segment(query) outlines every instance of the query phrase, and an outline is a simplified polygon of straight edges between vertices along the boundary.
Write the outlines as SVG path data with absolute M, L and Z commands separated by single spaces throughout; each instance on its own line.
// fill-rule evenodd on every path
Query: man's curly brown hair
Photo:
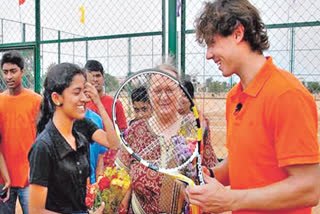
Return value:
M 206 43 L 207 45 L 213 43 L 213 35 L 220 35 L 226 37 L 232 34 L 235 29 L 241 24 L 243 25 L 244 29 L 244 40 L 250 44 L 252 50 L 261 53 L 269 48 L 268 38 L 265 26 L 261 19 L 258 11 L 249 1 L 245 0 L 216 0 L 213 2 L 206 2 L 203 10 L 199 17 L 195 20 L 196 32 L 196 40 L 201 44 Z

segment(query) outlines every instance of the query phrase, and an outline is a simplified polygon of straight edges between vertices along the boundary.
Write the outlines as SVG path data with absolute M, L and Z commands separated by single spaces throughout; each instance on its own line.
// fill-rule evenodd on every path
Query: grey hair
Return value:
M 174 56 L 170 55 L 167 56 L 162 58 L 162 60 L 161 64 L 159 64 L 154 68 L 161 70 L 165 70 L 163 69 L 169 70 L 173 72 L 177 75 L 177 78 L 179 78 L 179 73 L 175 65 L 175 63 Z

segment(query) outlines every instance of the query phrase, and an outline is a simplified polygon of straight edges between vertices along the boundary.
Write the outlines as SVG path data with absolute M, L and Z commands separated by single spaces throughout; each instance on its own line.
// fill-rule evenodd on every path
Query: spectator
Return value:
M 149 119 L 152 113 L 152 107 L 149 98 L 147 90 L 145 87 L 141 86 L 141 87 L 134 89 L 131 95 L 131 99 L 133 107 L 134 113 L 134 119 L 129 122 L 129 126 L 133 122 L 140 119 Z
M 36 120 L 39 112 L 41 100 L 41 96 L 29 89 L 24 88 L 22 84 L 22 80 L 24 72 L 24 60 L 21 54 L 16 51 L 10 51 L 3 54 L 1 61 L 1 66 L 5 81 L 7 86 L 7 90 L 0 94 L 0 133 L 2 137 L 2 141 L 0 145 L 0 149 L 2 152 L 9 171 L 9 176 L 11 180 L 10 197 L 6 202 L 0 202 L 0 213 L 15 213 L 16 201 L 18 197 L 24 214 L 28 214 L 28 179 L 29 165 L 27 155 L 36 137 Z
M 88 60 L 86 64 L 85 65 L 85 70 L 86 68 L 88 82 L 92 84 L 96 89 L 98 92 L 101 101 L 111 120 L 112 118 L 112 111 L 113 97 L 106 94 L 104 92 L 105 76 L 103 67 L 101 63 L 95 60 Z M 116 106 L 117 120 L 119 123 L 119 127 L 122 131 L 123 130 L 127 128 L 126 118 L 124 114 L 123 108 L 121 103 L 119 102 Z M 95 106 L 93 102 L 89 102 L 88 104 L 88 108 L 89 108 L 97 113 L 99 113 L 96 106 Z

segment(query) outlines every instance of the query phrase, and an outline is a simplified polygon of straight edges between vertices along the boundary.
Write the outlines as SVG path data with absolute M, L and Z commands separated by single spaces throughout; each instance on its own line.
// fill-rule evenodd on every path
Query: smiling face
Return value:
M 213 37 L 213 41 L 212 43 L 207 45 L 207 51 L 206 56 L 207 60 L 208 60 L 212 59 L 217 65 L 223 76 L 228 77 L 237 72 L 237 68 L 236 63 L 238 57 L 236 57 L 234 35 L 232 35 L 225 37 L 218 35 L 214 35 Z
M 177 110 L 178 106 L 177 97 L 179 94 L 178 85 L 173 81 L 170 79 L 164 76 L 156 74 L 153 74 L 150 80 L 150 89 L 149 87 L 150 93 L 150 100 L 151 98 L 153 108 L 157 116 L 163 118 L 163 117 L 172 119 L 175 117 Z
M 4 63 L 2 67 L 2 70 L 4 75 L 4 79 L 9 90 L 10 91 L 12 91 L 20 87 L 22 87 L 22 79 L 24 71 L 24 70 L 19 67 L 18 65 L 10 63 Z
M 86 80 L 84 76 L 82 74 L 78 74 L 73 77 L 73 78 L 71 83 L 69 87 L 68 87 L 63 91 L 62 95 L 58 95 L 59 97 L 59 101 L 62 105 L 59 108 L 66 116 L 72 119 L 82 119 L 85 117 L 86 109 L 86 103 L 88 102 L 88 98 L 86 96 L 84 92 Z

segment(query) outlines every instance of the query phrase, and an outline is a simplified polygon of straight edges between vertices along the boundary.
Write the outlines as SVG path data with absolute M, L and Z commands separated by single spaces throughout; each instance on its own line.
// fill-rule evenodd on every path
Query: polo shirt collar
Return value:
M 59 158 L 62 159 L 70 153 L 75 152 L 67 142 L 55 126 L 52 120 L 51 120 L 47 123 L 46 128 L 47 130 L 48 128 L 48 132 L 50 135 L 54 145 L 57 151 Z M 72 132 L 75 137 L 76 141 L 76 146 L 77 150 L 78 150 L 83 147 L 85 147 L 85 141 L 80 138 L 79 137 L 78 133 L 76 132 L 74 128 L 73 128 Z
M 237 96 L 242 93 L 244 93 L 250 96 L 255 97 L 256 97 L 262 88 L 265 83 L 270 77 L 272 73 L 275 69 L 276 67 L 273 63 L 272 57 L 266 57 L 267 60 L 266 61 L 254 78 L 252 81 L 248 86 L 248 87 L 243 90 L 242 91 L 242 86 L 241 82 L 236 85 L 236 89 L 232 92 L 231 97 L 231 98 L 235 98 Z

